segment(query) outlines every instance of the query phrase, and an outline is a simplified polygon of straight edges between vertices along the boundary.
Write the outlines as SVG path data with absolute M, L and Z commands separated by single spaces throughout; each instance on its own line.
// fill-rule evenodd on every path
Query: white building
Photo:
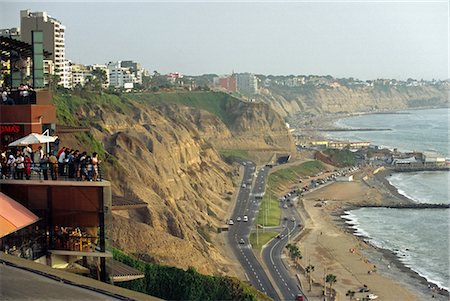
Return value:
M 118 61 L 116 62 L 109 62 L 107 66 L 109 74 L 109 86 L 116 88 L 126 88 L 128 89 L 133 86 L 129 85 L 132 84 L 134 87 L 134 84 L 142 84 L 142 72 L 140 78 L 136 76 L 135 70 L 127 64 L 123 64 L 128 67 L 122 66 L 122 61 Z M 129 62 L 131 61 L 126 61 Z
M 50 59 L 53 60 L 55 73 L 59 76 L 60 80 L 59 84 L 67 88 L 71 88 L 71 82 L 70 75 L 71 75 L 69 62 L 65 59 L 65 26 L 58 20 L 48 15 L 47 12 L 32 12 L 29 10 L 22 10 L 20 13 L 21 22 L 20 23 L 20 28 L 21 40 L 30 44 L 32 43 L 32 31 L 38 30 L 43 32 L 44 40 L 44 49 L 52 53 Z
M 239 74 L 234 74 L 236 75 L 237 87 L 238 92 L 247 96 L 249 96 L 257 94 L 258 90 L 258 82 L 257 78 L 254 74 L 248 73 L 237 73 Z

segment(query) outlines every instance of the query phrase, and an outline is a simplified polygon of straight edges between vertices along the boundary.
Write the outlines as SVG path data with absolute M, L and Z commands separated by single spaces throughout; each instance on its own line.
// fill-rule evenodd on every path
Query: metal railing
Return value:
M 14 167 L 7 166 L 1 169 L 0 175 L 0 179 L 23 180 L 41 180 L 78 181 L 103 181 L 103 174 L 100 163 L 97 166 L 97 172 L 95 170 L 94 166 L 76 164 L 74 163 L 52 163 L 48 162 L 46 163 L 25 163 L 25 169 L 18 169 L 16 166 Z M 95 177 L 96 172 L 98 176 Z

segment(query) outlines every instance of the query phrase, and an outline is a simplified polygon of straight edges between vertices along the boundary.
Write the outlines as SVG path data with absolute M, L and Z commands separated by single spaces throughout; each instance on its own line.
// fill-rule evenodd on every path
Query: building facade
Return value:
M 133 88 L 135 84 L 142 84 L 142 67 L 138 71 L 137 68 L 138 64 L 134 65 L 131 61 L 125 61 L 124 66 L 122 61 L 117 61 L 115 62 L 110 62 L 107 64 L 109 76 L 109 86 L 115 88 L 123 88 L 128 89 Z M 138 78 L 136 75 L 136 73 L 140 74 Z
M 258 90 L 258 82 L 257 78 L 254 74 L 248 73 L 238 73 L 237 75 L 236 73 L 237 88 L 238 92 L 239 92 L 244 95 L 249 96 L 257 94 Z
M 44 49 L 52 53 L 50 59 L 53 61 L 55 74 L 59 76 L 59 84 L 67 88 L 71 88 L 70 71 L 70 65 L 66 59 L 65 54 L 65 26 L 58 20 L 48 15 L 47 12 L 32 12 L 29 10 L 22 10 L 20 13 L 20 30 L 21 40 L 30 44 L 32 43 L 32 31 L 39 30 L 44 33 L 44 39 L 43 43 Z

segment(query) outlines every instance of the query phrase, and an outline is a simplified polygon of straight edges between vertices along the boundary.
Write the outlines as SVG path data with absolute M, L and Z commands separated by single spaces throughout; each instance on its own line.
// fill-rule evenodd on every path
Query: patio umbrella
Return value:
M 34 214 L 26 208 L 11 198 L 4 194 L 0 192 L 0 238 L 34 223 L 40 219 Z
M 28 135 L 15 141 L 10 143 L 9 146 L 25 146 L 31 144 L 38 144 L 55 142 L 55 140 L 59 137 L 55 136 L 48 136 L 35 133 L 32 133 Z

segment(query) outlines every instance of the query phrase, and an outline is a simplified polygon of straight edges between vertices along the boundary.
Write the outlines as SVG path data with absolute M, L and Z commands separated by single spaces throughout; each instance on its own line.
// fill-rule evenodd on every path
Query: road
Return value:
M 290 272 L 287 268 L 287 263 L 282 260 L 282 255 L 286 245 L 290 242 L 292 237 L 296 236 L 301 231 L 300 217 L 294 207 L 289 207 L 282 210 L 282 222 L 283 230 L 280 234 L 280 238 L 275 238 L 266 245 L 262 252 L 262 259 L 264 262 L 275 283 L 282 295 L 282 300 L 295 300 L 296 294 L 303 294 L 297 280 Z
M 31 272 L 3 264 L 0 264 L 0 300 L 124 300 L 124 298 L 116 298 L 87 289 L 59 281 Z
M 255 256 L 249 242 L 249 238 L 253 222 L 257 214 L 261 200 L 256 199 L 255 195 L 264 191 L 265 180 L 268 173 L 268 168 L 264 168 L 259 171 L 255 180 L 253 175 L 256 171 L 255 163 L 249 162 L 241 162 L 244 166 L 244 173 L 235 208 L 231 218 L 235 224 L 229 226 L 229 230 L 227 238 L 229 244 L 232 248 L 241 265 L 244 270 L 247 279 L 254 287 L 275 300 L 280 300 L 280 298 L 275 290 L 264 269 Z M 248 218 L 248 222 L 242 221 L 245 214 Z M 255 183 L 252 190 L 252 184 L 253 180 Z M 238 222 L 238 216 L 242 220 Z

